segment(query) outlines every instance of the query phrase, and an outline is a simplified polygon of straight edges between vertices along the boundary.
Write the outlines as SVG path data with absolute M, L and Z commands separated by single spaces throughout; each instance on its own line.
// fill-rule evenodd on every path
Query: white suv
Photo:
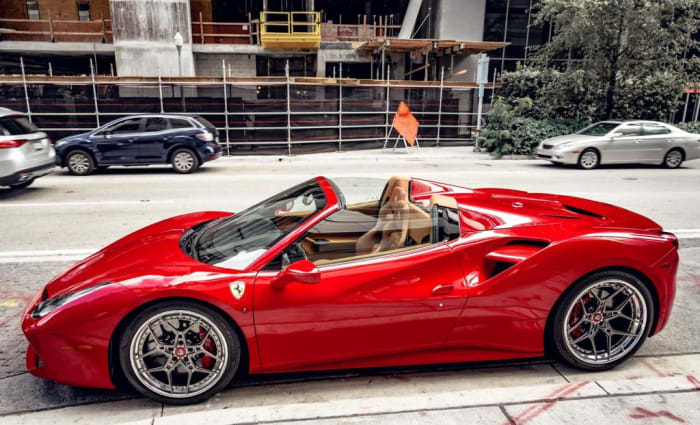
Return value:
M 35 179 L 51 172 L 55 166 L 55 151 L 49 139 L 45 133 L 40 131 L 21 113 L 4 108 L 0 108 L 0 186 L 8 186 L 19 189 L 29 186 Z

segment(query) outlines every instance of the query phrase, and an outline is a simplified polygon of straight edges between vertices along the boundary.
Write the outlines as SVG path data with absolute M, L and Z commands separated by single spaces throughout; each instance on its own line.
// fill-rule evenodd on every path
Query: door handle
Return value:
M 431 295 L 435 296 L 448 294 L 452 292 L 454 288 L 454 285 L 450 284 L 445 284 L 443 285 L 439 285 L 435 286 L 432 290 Z
M 637 144 L 642 142 L 639 140 L 635 140 L 634 143 Z

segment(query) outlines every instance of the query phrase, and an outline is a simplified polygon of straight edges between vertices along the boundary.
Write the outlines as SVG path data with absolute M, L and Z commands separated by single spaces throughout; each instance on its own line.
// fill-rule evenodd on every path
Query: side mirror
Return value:
M 615 138 L 624 136 L 625 134 L 622 132 L 615 132 L 611 135 L 611 139 L 615 139 Z
M 290 265 L 286 268 L 278 273 L 271 281 L 271 286 L 277 289 L 281 289 L 291 283 L 296 282 L 307 284 L 315 284 L 319 283 L 321 274 L 320 271 L 315 264 L 308 260 L 300 260 Z

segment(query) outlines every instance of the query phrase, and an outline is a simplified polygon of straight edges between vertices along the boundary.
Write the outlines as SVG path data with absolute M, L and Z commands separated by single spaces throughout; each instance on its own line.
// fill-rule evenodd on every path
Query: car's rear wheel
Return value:
M 11 185 L 10 188 L 18 190 L 23 189 L 31 185 L 34 181 L 34 179 L 31 179 L 20 183 Z
M 75 150 L 68 154 L 66 158 L 66 165 L 68 169 L 72 174 L 77 175 L 87 175 L 92 173 L 95 169 L 95 164 L 90 154 L 84 151 L 80 150 Z
M 583 169 L 593 169 L 598 167 L 600 161 L 600 157 L 597 151 L 594 149 L 589 148 L 584 150 L 580 155 L 578 161 L 578 166 Z
M 641 346 L 649 334 L 654 315 L 654 306 L 648 289 L 640 279 L 629 273 L 621 271 L 606 271 L 593 274 L 581 280 L 568 290 L 557 305 L 552 326 L 554 348 L 563 360 L 573 366 L 585 370 L 604 370 L 613 368 L 634 354 Z
M 175 404 L 196 403 L 207 399 L 227 386 L 236 374 L 241 357 L 240 341 L 236 333 L 222 316 L 209 308 L 192 303 L 171 301 L 149 307 L 135 316 L 122 334 L 119 347 L 120 365 L 129 383 L 142 394 L 157 401 Z
M 191 173 L 199 167 L 199 160 L 194 152 L 189 149 L 183 149 L 179 149 L 174 152 L 171 157 L 171 164 L 173 168 L 176 172 L 184 174 Z
M 683 152 L 678 149 L 672 149 L 666 154 L 664 158 L 663 165 L 667 168 L 671 168 L 671 169 L 680 167 L 682 163 L 684 158 L 683 156 Z

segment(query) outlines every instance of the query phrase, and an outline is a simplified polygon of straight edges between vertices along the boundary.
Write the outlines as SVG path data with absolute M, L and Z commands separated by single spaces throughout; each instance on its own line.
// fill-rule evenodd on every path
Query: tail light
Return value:
M 206 132 L 204 133 L 200 133 L 196 135 L 196 138 L 203 141 L 210 142 L 214 140 L 214 137 L 212 133 Z
M 10 140 L 0 141 L 0 149 L 9 148 L 14 148 L 19 147 L 23 145 L 29 141 L 26 139 L 18 139 L 16 140 Z

